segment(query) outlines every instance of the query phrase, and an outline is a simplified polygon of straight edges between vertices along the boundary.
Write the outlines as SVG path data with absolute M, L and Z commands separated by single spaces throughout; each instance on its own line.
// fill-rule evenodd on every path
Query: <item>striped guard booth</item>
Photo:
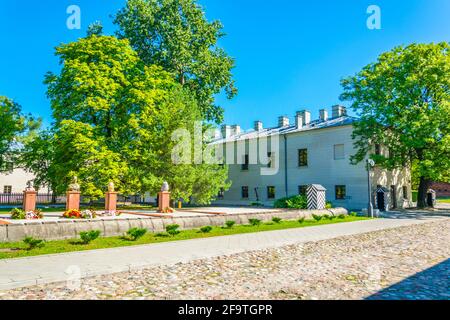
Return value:
M 326 208 L 326 188 L 321 185 L 315 184 L 313 184 L 308 186 L 307 191 L 307 199 L 308 209 L 311 210 L 322 210 Z

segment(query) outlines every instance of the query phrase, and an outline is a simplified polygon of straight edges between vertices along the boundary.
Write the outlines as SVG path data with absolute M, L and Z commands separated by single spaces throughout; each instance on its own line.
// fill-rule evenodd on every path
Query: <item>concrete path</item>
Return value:
M 380 219 L 302 228 L 210 238 L 119 248 L 97 250 L 14 259 L 0 260 L 0 290 L 4 290 L 46 283 L 74 280 L 76 276 L 87 277 L 97 275 L 136 270 L 145 266 L 164 265 L 186 262 L 193 260 L 237 253 L 261 249 L 271 248 L 300 243 L 323 240 L 340 237 L 429 222 L 436 219 L 445 219 L 445 217 Z

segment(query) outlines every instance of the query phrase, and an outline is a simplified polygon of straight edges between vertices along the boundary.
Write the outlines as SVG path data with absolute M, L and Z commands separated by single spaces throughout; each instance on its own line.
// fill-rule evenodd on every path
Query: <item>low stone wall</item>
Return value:
M 235 221 L 237 225 L 242 224 L 248 224 L 250 219 L 259 219 L 263 221 L 271 221 L 273 217 L 277 217 L 287 220 L 295 220 L 301 218 L 310 219 L 313 214 L 318 215 L 333 215 L 348 214 L 347 210 L 342 208 L 325 210 L 289 210 L 282 212 L 278 211 L 261 213 L 243 214 L 219 215 L 188 217 L 166 218 L 153 218 L 141 217 L 122 219 L 69 220 L 29 222 L 22 224 L 18 224 L 0 225 L 0 242 L 12 242 L 21 241 L 26 237 L 32 237 L 47 240 L 55 240 L 72 239 L 77 238 L 80 232 L 92 230 L 100 230 L 103 237 L 118 236 L 122 235 L 131 228 L 145 228 L 151 232 L 164 232 L 166 226 L 172 224 L 179 224 L 181 230 L 185 230 L 199 228 L 205 226 L 220 226 L 224 225 L 226 221 L 231 220 Z

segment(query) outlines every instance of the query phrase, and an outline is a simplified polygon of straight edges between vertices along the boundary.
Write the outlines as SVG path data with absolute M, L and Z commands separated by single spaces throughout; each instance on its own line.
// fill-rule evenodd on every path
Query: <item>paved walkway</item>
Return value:
M 39 284 L 70 280 L 74 278 L 74 273 L 84 277 L 135 270 L 140 268 L 161 265 L 167 265 L 200 259 L 233 254 L 249 251 L 272 248 L 299 243 L 324 240 L 343 236 L 354 235 L 370 232 L 424 223 L 445 217 L 431 217 L 424 219 L 405 218 L 399 219 L 380 219 L 302 228 L 221 237 L 154 244 L 141 246 L 107 249 L 51 255 L 5 260 L 0 260 L 0 290 L 4 290 Z

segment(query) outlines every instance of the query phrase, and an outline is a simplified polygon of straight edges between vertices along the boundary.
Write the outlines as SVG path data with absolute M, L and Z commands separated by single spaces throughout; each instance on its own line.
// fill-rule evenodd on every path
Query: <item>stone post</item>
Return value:
M 108 191 L 105 195 L 105 211 L 107 212 L 111 212 L 116 211 L 117 207 L 117 202 L 118 192 L 112 192 Z
M 26 212 L 32 211 L 36 210 L 36 202 L 37 192 L 34 190 L 26 190 L 22 193 L 24 193 L 23 200 L 23 210 Z
M 79 210 L 80 208 L 80 201 L 81 193 L 78 191 L 68 191 L 66 195 L 67 196 L 66 205 L 66 210 Z
M 162 185 L 161 191 L 162 192 L 158 193 L 158 211 L 161 213 L 167 213 L 167 212 L 170 208 L 170 197 L 171 193 L 169 191 L 169 186 L 167 182 L 164 182 L 163 187 Z

